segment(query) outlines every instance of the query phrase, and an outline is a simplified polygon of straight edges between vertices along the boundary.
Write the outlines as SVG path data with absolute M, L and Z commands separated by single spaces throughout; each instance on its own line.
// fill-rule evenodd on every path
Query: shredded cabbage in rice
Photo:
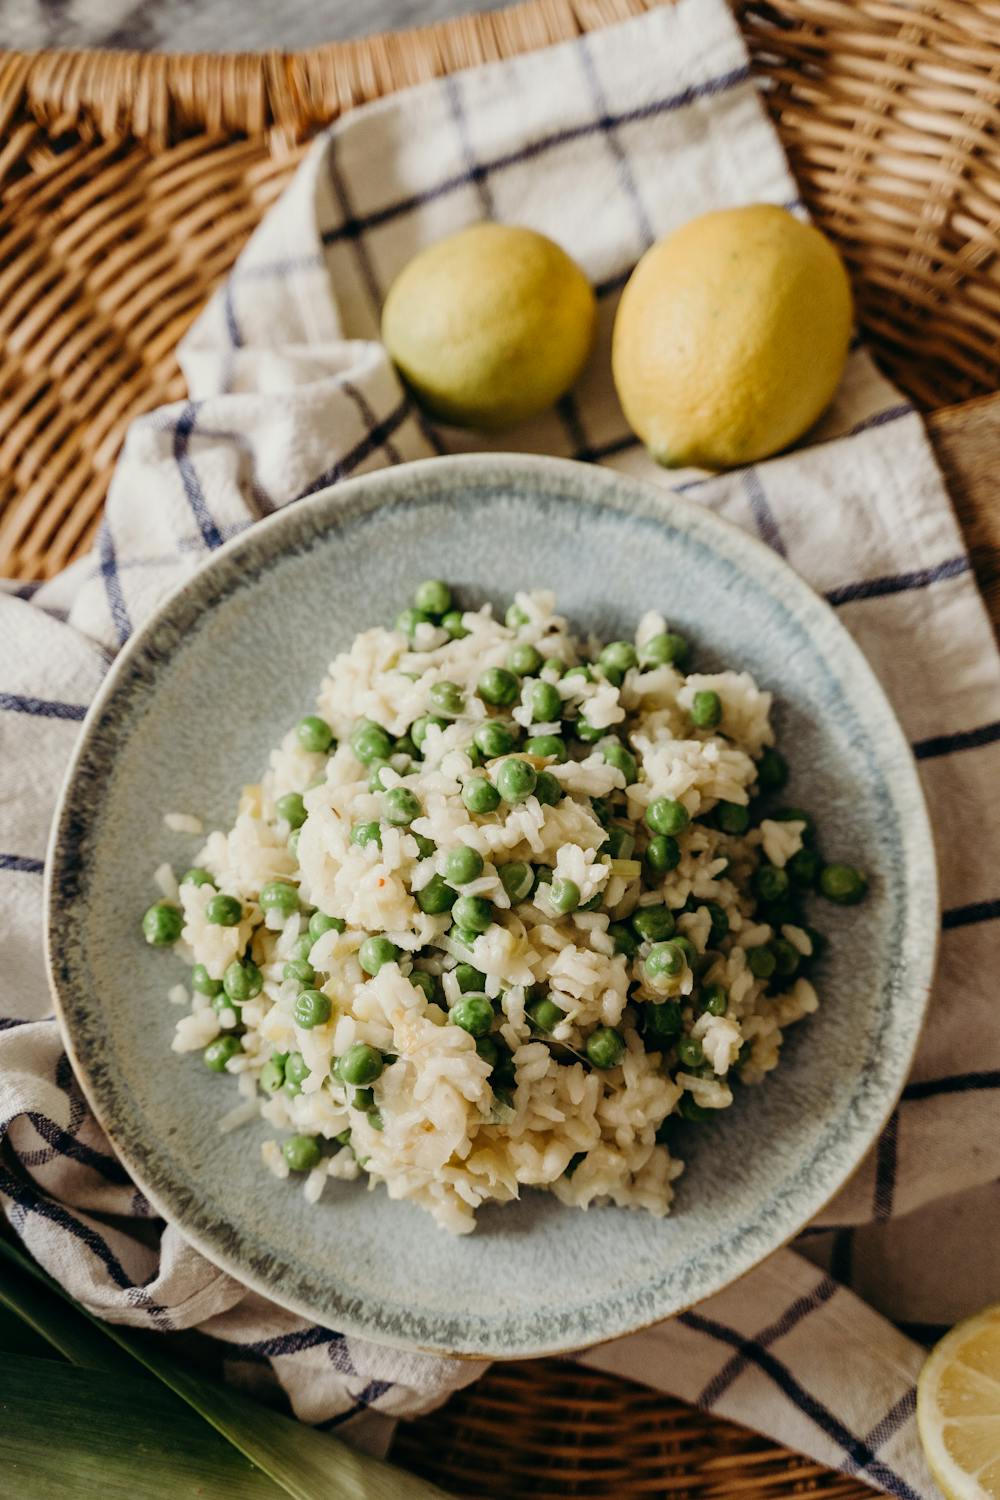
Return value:
M 169 866 L 156 871 L 160 889 L 179 906 L 179 952 L 193 966 L 191 1006 L 176 1025 L 174 1051 L 205 1050 L 209 1067 L 234 1074 L 252 1100 L 223 1116 L 224 1130 L 260 1113 L 276 1133 L 262 1148 L 263 1164 L 280 1179 L 299 1172 L 307 1200 L 318 1201 L 328 1180 L 350 1182 L 363 1171 L 394 1198 L 414 1201 L 454 1233 L 470 1232 L 481 1204 L 514 1200 L 525 1186 L 548 1189 L 569 1206 L 613 1203 L 665 1215 L 683 1164 L 670 1149 L 676 1129 L 733 1103 L 733 1082 L 757 1083 L 777 1065 L 784 1028 L 817 1009 L 810 973 L 818 944 L 802 913 L 796 858 L 808 843 L 806 820 L 760 816 L 758 770 L 773 743 L 770 696 L 745 672 L 684 673 L 686 646 L 655 610 L 642 616 L 634 640 L 604 649 L 574 636 L 547 592 L 519 593 L 504 624 L 485 608 L 406 619 L 406 629 L 368 629 L 332 662 L 311 715 L 274 749 L 260 784 L 243 789 L 233 827 L 208 834 L 193 870 L 176 886 Z M 478 854 L 462 887 L 445 880 L 447 854 L 464 846 Z M 717 694 L 720 716 L 711 729 L 693 723 L 694 694 Z M 171 814 L 168 827 L 201 832 L 198 820 Z M 236 898 L 232 922 L 219 920 L 218 897 Z M 532 722 L 537 688 L 550 720 Z M 490 759 L 479 743 L 510 745 Z

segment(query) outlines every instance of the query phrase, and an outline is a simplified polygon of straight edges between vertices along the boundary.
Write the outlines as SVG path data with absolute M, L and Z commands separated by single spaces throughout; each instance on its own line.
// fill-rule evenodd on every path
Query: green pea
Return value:
M 513 749 L 516 742 L 514 734 L 509 727 L 498 720 L 488 720 L 477 726 L 473 736 L 475 744 L 487 759 L 491 759 L 508 754 Z
M 639 940 L 629 927 L 623 922 L 614 922 L 609 925 L 608 932 L 613 941 L 615 953 L 620 953 L 631 959 L 637 954 L 639 946 Z
M 416 795 L 407 788 L 397 786 L 385 794 L 383 802 L 383 817 L 390 825 L 405 827 L 422 814 L 422 807 Z
M 520 642 L 513 646 L 509 654 L 507 663 L 509 670 L 519 676 L 528 677 L 535 675 L 542 667 L 544 659 L 533 644 Z
M 416 893 L 417 904 L 424 913 L 431 915 L 439 915 L 450 910 L 457 900 L 457 892 L 436 872 L 427 884 Z
M 499 791 L 483 776 L 473 776 L 464 782 L 462 789 L 462 799 L 468 810 L 476 814 L 485 814 L 495 811 L 501 800 Z
M 148 908 L 142 919 L 142 930 L 147 943 L 154 946 L 172 946 L 180 937 L 184 920 L 180 909 L 173 905 L 161 901 Z M 216 897 L 209 905 L 209 912 L 214 902 L 221 898 Z M 228 900 L 232 898 L 222 898 Z
M 478 695 L 486 702 L 494 706 L 507 707 L 516 702 L 519 693 L 518 680 L 511 671 L 499 667 L 487 668 L 480 678 L 477 687 Z
M 558 804 L 565 795 L 564 789 L 558 779 L 549 771 L 543 769 L 537 776 L 534 794 L 541 805 L 553 806 Z
M 696 727 L 709 729 L 714 728 L 721 722 L 723 709 L 721 699 L 718 693 L 712 690 L 701 690 L 694 693 L 690 714 L 691 720 Z
M 282 971 L 284 980 L 298 983 L 304 987 L 310 987 L 314 985 L 316 977 L 315 970 L 307 958 L 288 960 L 284 965 Z
M 562 700 L 557 688 L 552 684 L 545 681 L 537 681 L 531 690 L 529 699 L 533 723 L 543 723 L 559 720 L 562 712 Z
M 651 905 L 637 908 L 631 919 L 633 929 L 641 940 L 647 940 L 656 943 L 672 938 L 675 929 L 675 920 L 670 910 L 664 905 Z
M 612 741 L 602 747 L 603 757 L 606 763 L 621 771 L 624 776 L 626 785 L 632 784 L 638 780 L 638 770 L 636 758 L 625 746 L 616 741 Z
M 340 1145 L 345 1147 L 351 1144 L 352 1133 L 350 1127 L 336 1134 L 334 1140 Z
M 444 615 L 452 606 L 452 595 L 449 586 L 441 580 L 426 580 L 417 587 L 413 596 L 414 604 L 417 609 L 430 615 Z
M 308 924 L 308 932 L 312 941 L 316 941 L 327 932 L 332 930 L 342 934 L 345 930 L 347 924 L 341 919 L 327 914 L 321 911 L 316 911 L 310 916 Z
M 286 1057 L 284 1069 L 286 1092 L 290 1083 L 298 1093 L 301 1085 L 310 1074 L 310 1068 L 300 1052 L 291 1050 Z
M 358 760 L 367 765 L 377 760 L 387 761 L 390 757 L 392 752 L 392 741 L 386 730 L 380 725 L 369 719 L 361 719 L 355 724 L 351 736 L 351 747 Z
M 328 1021 L 332 1012 L 331 1000 L 322 991 L 312 988 L 302 989 L 296 999 L 293 1012 L 295 1023 L 303 1029 L 311 1029 Z
M 193 867 L 185 872 L 180 881 L 180 885 L 190 885 L 198 887 L 208 884 L 214 884 L 214 877 L 206 869 L 199 867 Z
M 411 759 L 416 757 L 418 753 L 418 748 L 409 733 L 405 733 L 393 740 L 393 751 L 394 755 L 404 755 Z
M 626 671 L 637 664 L 638 659 L 635 647 L 627 641 L 614 641 L 605 646 L 598 656 L 598 663 L 608 681 L 617 686 L 622 683 Z
M 266 883 L 261 889 L 258 900 L 262 911 L 278 911 L 288 915 L 297 910 L 299 906 L 299 898 L 297 888 L 285 881 L 276 880 Z
M 829 900 L 840 905 L 855 905 L 865 898 L 868 887 L 867 877 L 855 867 L 841 863 L 825 865 L 820 874 L 819 887 L 821 894 Z
M 543 1032 L 552 1032 L 564 1018 L 564 1013 L 548 996 L 534 1001 L 526 1007 L 526 1014 L 531 1022 Z
M 409 976 L 410 983 L 422 991 L 426 1001 L 430 1003 L 436 1002 L 439 996 L 439 983 L 435 976 L 425 971 L 413 970 Z
M 688 827 L 691 821 L 689 813 L 682 803 L 670 797 L 658 797 L 649 804 L 645 814 L 645 821 L 650 830 L 658 834 L 676 835 Z
M 302 794 L 298 792 L 289 792 L 278 798 L 275 805 L 276 812 L 279 818 L 287 823 L 293 831 L 299 829 L 306 822 L 307 815 Z
M 449 1013 L 449 1020 L 474 1037 L 485 1037 L 492 1027 L 494 1017 L 493 1007 L 485 994 L 469 993 L 452 1007 Z
M 355 824 L 352 828 L 349 838 L 350 843 L 363 847 L 373 843 L 380 849 L 382 844 L 381 829 L 379 824 L 376 820 L 363 823 Z
M 685 1092 L 678 1103 L 678 1111 L 683 1118 L 690 1122 L 702 1122 L 710 1117 L 712 1110 L 707 1107 L 699 1104 L 689 1093 Z
M 263 977 L 260 970 L 254 961 L 248 957 L 241 961 L 236 959 L 228 965 L 224 973 L 223 987 L 227 996 L 236 1004 L 243 1004 L 260 994 L 263 986 Z
M 592 1065 L 601 1070 L 608 1070 L 618 1065 L 625 1053 L 625 1043 L 620 1034 L 612 1028 L 602 1027 L 591 1033 L 586 1042 L 586 1054 Z
M 508 803 L 515 804 L 525 799 L 533 793 L 537 780 L 537 774 L 532 766 L 525 760 L 515 757 L 502 762 L 497 769 L 495 778 L 496 788 L 502 798 Z
M 211 1071 L 220 1072 L 225 1071 L 228 1061 L 242 1050 L 241 1043 L 238 1037 L 230 1033 L 217 1038 L 204 1049 L 203 1060 L 205 1064 Z
M 750 815 L 749 808 L 739 804 L 721 801 L 714 810 L 714 821 L 717 828 L 730 835 L 740 836 L 746 833 L 750 825 Z
M 411 737 L 418 749 L 422 750 L 424 745 L 429 728 L 432 726 L 443 731 L 447 726 L 446 721 L 442 718 L 430 715 L 424 715 L 417 718 L 413 723 L 410 730 Z
M 565 914 L 577 908 L 580 904 L 581 894 L 579 886 L 570 879 L 558 877 L 552 880 L 549 890 L 549 902 L 554 911 L 560 914 Z
M 569 668 L 562 674 L 564 679 L 579 677 L 588 682 L 593 680 L 593 675 L 589 667 L 581 664 Z
M 476 1051 L 480 1058 L 487 1062 L 491 1069 L 495 1068 L 500 1058 L 500 1049 L 496 1042 L 488 1034 L 476 1038 Z
M 398 612 L 395 621 L 395 628 L 412 640 L 419 625 L 432 622 L 430 616 L 426 611 L 414 607 L 410 607 Z
M 773 940 L 769 946 L 775 959 L 777 975 L 782 978 L 791 978 L 796 974 L 800 966 L 801 956 L 793 944 L 780 937 Z
M 205 911 L 206 918 L 210 923 L 227 927 L 236 926 L 240 921 L 243 914 L 242 904 L 235 897 L 222 894 L 218 894 L 209 901 Z
M 506 612 L 505 619 L 505 623 L 508 628 L 517 630 L 520 626 L 528 623 L 529 618 L 526 612 L 516 603 L 511 603 Z
M 610 825 L 607 838 L 601 846 L 601 852 L 606 853 L 613 859 L 629 859 L 634 852 L 635 840 L 630 828 L 626 825 L 617 822 Z
M 679 1062 L 686 1068 L 698 1068 L 704 1063 L 704 1051 L 700 1041 L 692 1037 L 684 1036 L 678 1040 L 676 1048 Z
M 314 939 L 307 933 L 297 939 L 293 945 L 291 951 L 291 959 L 294 961 L 304 960 L 309 961 L 309 959 Z
M 789 775 L 788 765 L 781 753 L 768 746 L 762 752 L 757 763 L 757 775 L 758 785 L 761 792 L 772 792 L 782 789 L 787 782 Z
M 685 637 L 675 632 L 662 632 L 650 638 L 638 650 L 638 658 L 640 666 L 647 670 L 666 664 L 681 664 L 686 659 L 689 649 L 688 643 Z
M 665 941 L 654 944 L 645 958 L 645 970 L 651 980 L 677 976 L 683 972 L 686 966 L 686 956 L 682 948 L 675 942 Z
M 298 860 L 298 854 L 301 828 L 297 829 L 293 829 L 290 834 L 287 843 L 288 850 L 292 853 L 294 858 Z
M 746 954 L 748 966 L 751 972 L 756 978 L 766 981 L 772 977 L 776 968 L 776 960 L 774 954 L 768 946 L 759 946 L 747 950 Z
M 811 889 L 817 881 L 821 867 L 821 858 L 816 850 L 809 848 L 802 848 L 788 860 L 785 868 L 793 884 L 800 889 Z
M 553 758 L 559 763 L 565 763 L 569 757 L 564 740 L 559 735 L 548 734 L 530 737 L 523 746 L 525 753 L 544 758 Z
M 457 980 L 459 988 L 462 993 L 483 991 L 487 976 L 469 963 L 458 963 L 453 971 Z
M 500 867 L 499 872 L 501 883 L 512 903 L 526 900 L 531 893 L 534 883 L 534 876 L 530 866 L 526 862 L 514 861 Z
M 279 1061 L 279 1055 L 275 1055 L 266 1062 L 261 1070 L 259 1077 L 259 1083 L 265 1093 L 274 1094 L 280 1090 L 285 1080 L 284 1065 L 283 1061 Z
M 383 771 L 394 769 L 389 761 L 378 760 L 371 763 L 367 784 L 369 792 L 375 793 L 387 790 L 382 778 Z
M 648 1050 L 665 1050 L 674 1040 L 682 1029 L 682 1019 L 680 1003 L 676 1001 L 646 1002 L 641 1006 L 640 1019 L 644 1044 Z
M 234 1007 L 234 1003 L 223 991 L 212 998 L 211 1007 L 220 1020 L 220 1024 L 224 1025 L 228 1031 L 235 1035 L 241 1035 L 245 1029 L 238 1021 L 235 1025 L 227 1025 L 223 1017 L 228 1016 L 236 1017 L 238 1013 Z
M 313 1170 L 318 1164 L 321 1157 L 321 1149 L 318 1141 L 315 1137 L 303 1135 L 294 1135 L 283 1141 L 281 1149 L 283 1158 L 292 1171 L 304 1173 Z
M 376 975 L 384 964 L 398 960 L 400 950 L 391 940 L 384 936 L 373 936 L 365 939 L 361 945 L 358 955 L 360 965 L 365 972 L 372 976 Z
M 680 861 L 681 853 L 677 840 L 670 835 L 660 834 L 652 838 L 643 854 L 643 858 L 649 870 L 656 875 L 664 874 L 676 868 Z
M 354 1089 L 351 1101 L 352 1107 L 362 1112 L 367 1112 L 375 1107 L 374 1091 L 369 1087 Z
M 211 998 L 222 992 L 223 988 L 223 983 L 210 977 L 206 968 L 203 964 L 196 964 L 193 968 L 191 974 L 191 983 L 194 990 Z
M 612 820 L 612 811 L 608 799 L 600 797 L 591 797 L 591 810 L 595 818 L 600 822 L 603 827 L 607 828 Z
M 462 611 L 457 610 L 450 610 L 442 617 L 441 624 L 452 640 L 464 639 L 471 633 L 464 625 Z
M 729 919 L 727 913 L 718 903 L 705 901 L 704 905 L 710 916 L 709 946 L 717 949 L 729 931 Z
M 423 835 L 417 833 L 411 829 L 410 836 L 415 841 L 418 850 L 418 854 L 421 859 L 426 859 L 436 852 L 437 846 L 435 842 Z
M 465 710 L 465 698 L 461 689 L 456 683 L 448 681 L 440 681 L 430 686 L 429 697 L 431 705 L 439 715 L 448 719 L 459 717 Z
M 452 885 L 463 885 L 475 880 L 482 874 L 484 863 L 482 856 L 474 849 L 464 844 L 448 852 L 444 862 L 444 876 Z
M 316 715 L 308 715 L 300 720 L 296 727 L 296 735 L 301 748 L 312 753 L 327 753 L 333 743 L 333 732 L 327 721 Z
M 454 922 L 448 931 L 448 937 L 465 949 L 471 949 L 480 934 L 473 929 L 463 927 Z
M 587 721 L 585 715 L 581 713 L 570 727 L 574 736 L 585 743 L 595 743 L 605 737 L 607 730 L 603 728 L 596 728 Z
M 785 871 L 771 865 L 763 865 L 755 871 L 752 882 L 753 889 L 758 898 L 765 902 L 774 902 L 787 894 L 790 886 L 789 877 Z
M 718 983 L 712 983 L 702 988 L 700 995 L 700 1002 L 702 1010 L 716 1017 L 725 1015 L 728 1005 L 728 996 L 722 985 Z
M 464 748 L 471 767 L 476 768 L 483 764 L 484 758 L 478 746 L 473 742 Z
M 492 904 L 482 896 L 460 896 L 452 908 L 453 921 L 459 927 L 478 934 L 486 931 L 493 921 Z
M 353 1086 L 364 1086 L 369 1085 L 379 1078 L 384 1068 L 383 1056 L 377 1049 L 363 1042 L 355 1042 L 340 1056 L 338 1069 L 339 1075 L 344 1082 Z

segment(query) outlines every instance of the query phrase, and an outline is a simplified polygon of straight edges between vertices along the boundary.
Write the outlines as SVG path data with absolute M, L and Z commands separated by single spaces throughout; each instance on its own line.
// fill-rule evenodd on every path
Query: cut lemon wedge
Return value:
M 947 1500 L 1000 1500 L 1000 1304 L 962 1321 L 935 1346 L 924 1365 L 918 1381 L 917 1412 L 918 1429 L 928 1463 Z

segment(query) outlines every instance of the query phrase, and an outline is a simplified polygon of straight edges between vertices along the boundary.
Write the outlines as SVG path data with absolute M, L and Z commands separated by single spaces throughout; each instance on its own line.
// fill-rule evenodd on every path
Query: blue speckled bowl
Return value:
M 673 1313 L 729 1284 L 801 1228 L 845 1181 L 877 1135 L 905 1078 L 927 1001 L 938 924 L 935 867 L 927 818 L 910 751 L 870 669 L 831 611 L 773 553 L 696 505 L 604 470 L 540 458 L 484 455 L 428 460 L 342 484 L 267 520 L 224 548 L 168 602 L 120 656 L 87 718 L 58 811 L 48 863 L 48 943 L 52 981 L 68 1049 L 96 1114 L 149 1199 L 212 1261 L 278 1302 L 334 1327 L 395 1345 L 497 1357 L 559 1352 L 621 1334 Z M 744 666 L 780 696 L 779 728 L 794 765 L 788 799 L 816 812 L 829 854 L 856 860 L 872 873 L 869 902 L 849 912 L 825 906 L 818 920 L 833 940 L 822 972 L 820 1013 L 791 1031 L 779 1071 L 710 1124 L 688 1127 L 680 1150 L 688 1164 L 668 1220 L 616 1209 L 568 1210 L 542 1192 L 482 1213 L 474 1236 L 454 1240 L 417 1208 L 354 1185 L 331 1183 L 319 1208 L 308 1207 L 296 1182 L 277 1183 L 259 1163 L 260 1125 L 222 1136 L 215 1121 L 236 1099 L 235 1088 L 169 1048 L 177 1013 L 161 997 L 185 972 L 180 962 L 144 946 L 138 924 L 157 862 L 190 863 L 192 841 L 164 830 L 164 810 L 193 810 L 211 826 L 228 826 L 241 784 L 258 779 L 269 749 L 309 703 L 331 657 L 366 625 L 389 620 L 424 576 L 448 578 L 467 602 L 505 602 L 516 587 L 550 586 L 575 624 L 608 636 L 625 635 L 651 604 L 696 641 L 699 662 Z

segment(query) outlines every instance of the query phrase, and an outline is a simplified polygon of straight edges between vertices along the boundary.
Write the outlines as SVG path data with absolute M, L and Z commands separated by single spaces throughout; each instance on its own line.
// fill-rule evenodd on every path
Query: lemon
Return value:
M 959 1324 L 935 1346 L 923 1367 L 918 1381 L 917 1416 L 919 1433 L 931 1471 L 948 1500 L 1000 1500 L 1000 1305 L 992 1306 Z
M 623 293 L 613 333 L 612 368 L 618 395 L 629 424 L 661 464 L 722 468 L 750 463 L 784 449 L 813 424 L 834 395 L 846 360 L 852 317 L 850 285 L 836 250 L 820 232 L 773 205 L 756 205 L 704 214 L 657 243 L 642 257 Z
M 527 228 L 482 222 L 448 237 L 419 253 L 402 271 L 390 288 L 382 313 L 382 337 L 393 361 L 422 404 L 433 414 L 455 424 L 495 429 L 535 416 L 554 403 L 576 380 L 593 343 L 596 312 L 594 294 L 582 270 L 557 243 Z

